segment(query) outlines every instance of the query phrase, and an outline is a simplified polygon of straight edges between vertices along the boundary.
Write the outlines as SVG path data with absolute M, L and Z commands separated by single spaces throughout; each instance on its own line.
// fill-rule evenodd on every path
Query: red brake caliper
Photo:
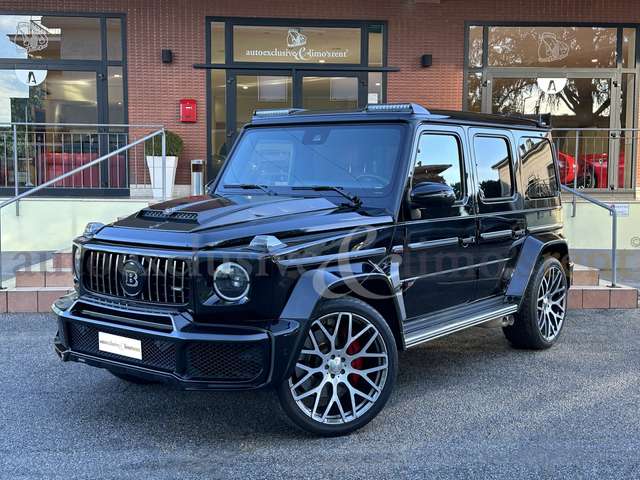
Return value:
M 348 348 L 346 352 L 349 355 L 354 355 L 360 351 L 361 347 L 359 340 L 355 340 Z M 352 367 L 356 369 L 361 369 L 364 365 L 364 358 L 359 358 L 351 362 Z M 349 383 L 355 384 L 359 380 L 359 375 L 351 373 L 348 377 Z

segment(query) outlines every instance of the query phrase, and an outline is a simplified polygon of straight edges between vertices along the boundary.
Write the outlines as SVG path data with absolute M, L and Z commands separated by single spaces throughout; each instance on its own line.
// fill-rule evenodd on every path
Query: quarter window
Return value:
M 506 139 L 501 137 L 477 136 L 474 140 L 474 149 L 477 168 L 478 183 L 480 191 L 484 199 L 495 199 L 509 197 L 513 194 L 512 167 L 509 145 Z
M 551 148 L 549 143 L 546 139 L 540 138 L 532 138 L 528 137 L 520 140 L 519 149 L 522 167 L 521 166 L 522 177 L 525 187 L 525 196 L 531 199 L 552 197 L 558 194 L 558 186 Z
M 449 185 L 455 191 L 457 200 L 463 197 L 463 189 L 460 146 L 457 136 L 447 134 L 440 134 L 428 133 L 421 136 L 419 143 L 416 161 L 414 169 L 412 182 L 414 186 L 423 182 L 435 182 Z

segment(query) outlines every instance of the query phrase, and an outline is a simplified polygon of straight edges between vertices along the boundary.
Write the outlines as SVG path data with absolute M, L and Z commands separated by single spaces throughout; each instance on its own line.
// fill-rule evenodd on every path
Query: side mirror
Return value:
M 456 195 L 452 187 L 446 184 L 434 182 L 421 182 L 413 187 L 410 193 L 410 199 L 412 208 L 448 208 L 452 207 L 456 200 Z

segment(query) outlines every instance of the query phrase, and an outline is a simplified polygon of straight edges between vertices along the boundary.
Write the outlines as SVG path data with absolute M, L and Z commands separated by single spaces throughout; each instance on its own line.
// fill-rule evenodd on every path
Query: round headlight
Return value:
M 225 262 L 217 267 L 214 273 L 213 280 L 214 290 L 218 296 L 227 301 L 236 301 L 241 299 L 247 295 L 249 289 L 250 283 L 249 275 L 245 269 L 239 264 L 231 262 Z
M 75 276 L 76 280 L 80 278 L 81 266 L 81 249 L 80 247 L 76 245 L 73 250 L 73 268 L 74 266 L 73 272 Z

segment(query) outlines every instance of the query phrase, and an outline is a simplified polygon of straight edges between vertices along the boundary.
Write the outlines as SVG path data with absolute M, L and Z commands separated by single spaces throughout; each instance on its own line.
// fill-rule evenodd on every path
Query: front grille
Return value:
M 190 274 L 189 265 L 186 260 L 181 259 L 117 253 L 104 251 L 89 250 L 85 253 L 83 275 L 83 283 L 85 288 L 91 292 L 128 299 L 161 304 L 174 305 L 182 305 L 188 303 L 190 290 Z M 123 287 L 121 275 L 122 268 L 126 261 L 132 258 L 136 259 L 145 271 L 138 280 L 142 285 L 139 293 L 133 295 L 126 293 Z
M 68 332 L 70 348 L 74 351 L 104 358 L 112 359 L 146 367 L 167 371 L 173 371 L 176 364 L 176 351 L 175 344 L 168 341 L 152 339 L 148 337 L 139 336 L 126 332 L 125 337 L 141 340 L 142 352 L 142 360 L 139 360 L 107 352 L 100 351 L 98 345 L 98 331 L 121 336 L 123 332 L 118 330 L 100 327 L 99 331 L 96 327 L 75 322 L 69 324 Z
M 268 364 L 268 354 L 266 346 L 262 344 L 248 344 L 196 342 L 188 345 L 186 354 L 187 362 L 187 376 L 194 379 L 251 381 L 260 375 Z

